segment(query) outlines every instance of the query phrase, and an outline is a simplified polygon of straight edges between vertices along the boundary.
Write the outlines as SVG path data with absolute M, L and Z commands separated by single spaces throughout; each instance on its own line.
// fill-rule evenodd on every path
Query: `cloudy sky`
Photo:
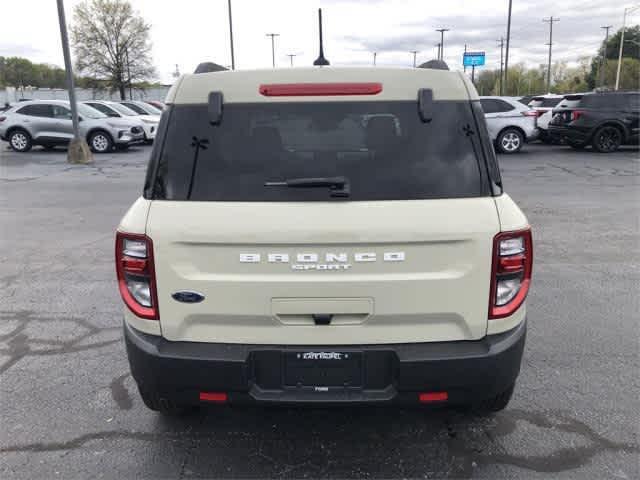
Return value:
M 371 63 L 373 51 L 377 52 L 377 65 L 411 65 L 411 50 L 418 50 L 418 62 L 434 58 L 439 37 L 436 28 L 450 28 L 445 35 L 445 59 L 452 68 L 460 68 L 462 51 L 466 42 L 469 50 L 486 50 L 488 67 L 498 67 L 500 55 L 498 39 L 506 34 L 507 0 L 232 0 L 236 62 L 237 69 L 271 67 L 271 44 L 265 33 L 280 33 L 276 41 L 276 63 L 281 66 L 289 66 L 289 54 L 296 54 L 294 65 L 310 65 L 317 55 L 317 7 L 323 7 L 326 57 L 335 65 L 363 65 Z M 621 27 L 626 0 L 513 0 L 512 37 L 510 63 L 524 62 L 531 65 L 545 63 L 547 58 L 548 25 L 541 20 L 552 15 L 560 19 L 554 26 L 554 59 L 572 62 L 585 55 L 593 55 L 605 35 L 600 26 L 611 25 L 613 32 Z M 182 73 L 192 71 L 199 62 L 209 60 L 225 65 L 230 64 L 227 0 L 130 0 L 134 7 L 152 26 L 154 61 L 161 81 L 170 82 L 177 63 Z M 1 3 L 0 12 L 4 20 L 0 26 L 0 56 L 25 56 L 33 61 L 63 65 L 55 0 L 20 0 Z M 72 9 L 81 0 L 65 0 L 68 22 L 72 21 Z M 639 11 L 630 17 L 628 23 L 640 23 Z

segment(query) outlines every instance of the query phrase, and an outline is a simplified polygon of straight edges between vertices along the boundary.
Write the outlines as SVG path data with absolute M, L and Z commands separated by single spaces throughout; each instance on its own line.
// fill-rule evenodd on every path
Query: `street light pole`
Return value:
M 437 48 L 437 59 L 440 60 L 441 45 L 442 44 L 438 43 L 435 45 Z
M 505 89 L 508 94 L 508 63 L 509 59 L 510 37 L 511 24 L 512 8 L 512 0 L 509 0 L 508 9 L 507 35 L 506 42 L 506 47 L 504 69 L 504 79 Z
M 549 33 L 549 40 L 548 47 L 549 45 L 548 61 L 547 84 L 547 93 L 550 93 L 551 73 L 552 46 L 553 44 L 552 40 L 553 38 L 553 23 L 559 21 L 559 19 L 555 19 L 552 15 L 549 19 L 543 19 L 543 22 L 548 23 L 550 28 Z
M 377 66 L 376 65 L 377 52 L 373 52 L 373 66 Z
M 440 52 L 439 60 L 444 60 L 444 32 L 446 32 L 450 30 L 444 28 L 435 30 L 441 33 Z
M 607 56 L 607 46 L 609 34 L 609 30 L 613 26 L 609 25 L 607 26 L 602 26 L 601 29 L 604 29 L 606 33 L 605 34 L 604 47 L 603 58 L 601 63 L 600 72 L 600 84 L 602 88 L 605 83 L 606 76 Z
M 636 5 L 636 6 L 625 8 L 624 11 L 622 30 L 620 42 L 618 62 L 617 69 L 616 77 L 615 90 L 619 90 L 621 68 L 623 52 L 624 38 L 625 31 L 626 25 L 626 17 L 628 13 L 631 13 L 639 9 L 640 9 L 640 5 Z
M 279 36 L 279 34 L 275 33 L 267 33 L 266 36 L 271 37 L 272 55 L 272 67 L 275 68 L 275 45 L 274 41 L 275 37 Z
M 91 152 L 85 140 L 79 136 L 79 119 L 78 115 L 74 81 L 71 58 L 69 47 L 68 37 L 65 14 L 63 0 L 57 0 L 58 15 L 65 66 L 67 84 L 72 120 L 72 124 L 74 137 L 69 144 L 68 151 L 68 161 L 71 163 L 88 163 L 92 161 Z
M 413 66 L 415 69 L 416 65 L 416 56 L 418 52 L 419 51 L 414 50 L 409 52 L 413 54 Z
M 235 68 L 234 47 L 233 34 L 232 21 L 232 17 L 231 0 L 228 0 L 228 13 L 229 25 L 230 39 L 231 61 L 231 69 L 234 70 Z
M 290 66 L 293 67 L 293 58 L 298 54 L 287 54 L 287 55 L 290 59 Z

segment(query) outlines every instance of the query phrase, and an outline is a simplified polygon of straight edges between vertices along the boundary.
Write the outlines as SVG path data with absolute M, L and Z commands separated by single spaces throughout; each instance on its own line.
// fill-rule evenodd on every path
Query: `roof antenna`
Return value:
M 323 40 L 322 17 L 322 12 L 321 8 L 318 9 L 319 23 L 319 28 L 320 50 L 319 56 L 313 63 L 313 65 L 322 66 L 329 65 L 329 61 L 324 57 L 323 46 Z

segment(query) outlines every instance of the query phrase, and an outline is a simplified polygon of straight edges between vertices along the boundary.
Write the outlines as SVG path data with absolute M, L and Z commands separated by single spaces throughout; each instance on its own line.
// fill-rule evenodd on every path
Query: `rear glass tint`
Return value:
M 469 101 L 443 101 L 434 103 L 433 120 L 429 123 L 420 122 L 416 101 L 379 102 L 279 102 L 252 104 L 225 104 L 220 125 L 210 125 L 206 105 L 176 105 L 171 108 L 153 190 L 152 197 L 173 200 L 223 201 L 330 201 L 329 188 L 304 188 L 266 187 L 264 183 L 299 178 L 345 176 L 351 187 L 350 201 L 468 197 L 488 195 L 487 181 L 480 168 L 484 163 Z
M 551 108 L 556 106 L 562 99 L 562 97 L 556 98 L 550 98 L 538 97 L 531 100 L 530 106 L 534 108 Z
M 628 93 L 616 93 L 608 94 L 595 94 L 585 95 L 580 102 L 580 107 L 586 108 L 607 109 L 619 109 L 630 108 L 635 103 L 637 106 L 637 99 L 640 94 Z

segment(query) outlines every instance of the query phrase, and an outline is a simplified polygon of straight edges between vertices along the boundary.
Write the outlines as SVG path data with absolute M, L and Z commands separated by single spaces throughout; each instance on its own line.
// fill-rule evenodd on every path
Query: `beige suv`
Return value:
M 532 279 L 532 239 L 528 221 L 504 190 L 476 91 L 464 75 L 442 69 L 318 68 L 204 73 L 182 76 L 169 92 L 152 153 L 143 193 L 122 219 L 116 234 L 117 277 L 124 304 L 124 331 L 131 370 L 147 407 L 169 414 L 180 414 L 202 404 L 242 403 L 471 405 L 482 411 L 498 411 L 508 404 L 519 372 L 526 331 L 525 299 Z

